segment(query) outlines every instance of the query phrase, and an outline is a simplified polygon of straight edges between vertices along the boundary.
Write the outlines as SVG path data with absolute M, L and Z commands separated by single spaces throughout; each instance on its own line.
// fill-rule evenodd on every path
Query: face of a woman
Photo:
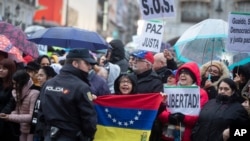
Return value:
M 221 82 L 218 88 L 218 93 L 224 95 L 231 96 L 234 92 L 233 91 L 227 83 L 223 82 Z
M 216 67 L 212 65 L 212 66 L 209 67 L 206 72 L 206 76 L 207 78 L 210 73 L 211 75 L 212 76 L 220 76 L 220 72 L 219 68 Z
M 39 69 L 37 79 L 41 87 L 46 80 L 47 80 L 47 76 L 44 71 L 43 69 Z
M 172 86 L 176 85 L 176 80 L 174 75 L 172 75 L 168 77 L 167 80 L 167 85 Z
M 245 100 L 242 104 L 243 107 L 247 110 L 249 110 L 250 106 L 249 100 Z
M 8 74 L 8 69 L 4 67 L 1 65 L 0 66 L 0 78 L 5 78 Z
M 133 85 L 132 87 L 132 83 L 128 78 L 122 77 L 124 78 L 121 78 L 119 86 L 120 92 L 123 94 L 130 94 L 132 91 Z
M 100 59 L 99 65 L 102 66 L 104 66 L 104 62 L 106 61 L 106 57 L 104 56 L 103 55 Z
M 181 71 L 179 77 L 179 84 L 182 86 L 189 86 L 193 84 L 193 80 L 189 73 L 185 72 L 186 71 Z
M 49 60 L 47 59 L 49 58 L 43 58 L 41 61 L 40 65 L 43 66 L 49 66 L 50 64 Z

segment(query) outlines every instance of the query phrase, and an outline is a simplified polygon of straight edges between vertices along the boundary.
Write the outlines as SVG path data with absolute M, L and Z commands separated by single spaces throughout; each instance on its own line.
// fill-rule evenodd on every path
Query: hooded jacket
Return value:
M 120 67 L 117 65 L 110 62 L 107 62 L 104 66 L 105 70 L 106 69 L 108 73 L 107 81 L 109 89 L 111 93 L 114 93 L 114 82 L 121 72 Z
M 182 141 L 191 141 L 191 135 L 192 129 L 195 125 L 198 119 L 198 116 L 184 115 L 184 119 L 183 122 L 185 127 L 184 132 L 182 136 Z M 195 75 L 196 79 L 196 80 L 195 84 L 200 87 L 201 83 L 200 73 L 198 65 L 194 62 L 188 62 L 179 67 L 176 74 L 176 78 L 177 82 L 179 80 L 180 70 L 184 69 L 188 69 L 189 70 Z M 201 88 L 200 89 L 200 104 L 202 109 L 203 107 L 208 100 L 208 96 L 205 90 Z M 159 119 L 163 124 L 168 123 L 168 119 L 170 114 L 172 114 L 168 111 L 166 110 L 159 115 Z
M 132 89 L 131 94 L 135 94 L 137 91 L 137 85 L 135 76 L 131 74 L 120 74 L 117 78 L 114 83 L 114 86 L 115 94 L 121 94 L 120 89 L 119 91 L 120 82 L 120 78 L 124 76 L 126 76 L 132 83 Z
M 126 72 L 128 69 L 128 62 L 125 57 L 125 51 L 124 46 L 121 40 L 116 39 L 114 40 L 113 40 L 109 43 L 112 47 L 112 52 L 110 58 L 110 60 L 109 61 L 114 64 L 116 64 L 120 67 L 121 71 L 122 72 Z
M 200 71 L 201 71 L 201 75 L 202 79 L 201 86 L 203 88 L 207 79 L 209 78 L 205 77 L 206 72 L 208 68 L 212 65 L 213 66 L 217 66 L 215 67 L 219 68 L 220 72 L 220 77 L 216 79 L 219 79 L 217 80 L 213 80 L 213 77 L 211 78 L 212 82 L 212 86 L 211 86 L 207 88 L 204 89 L 207 91 L 209 98 L 210 99 L 215 98 L 217 94 L 217 85 L 220 81 L 221 80 L 225 78 L 229 78 L 230 76 L 229 70 L 228 69 L 226 65 L 222 62 L 214 60 L 214 61 L 210 62 L 212 61 L 207 62 L 206 64 L 202 65 Z

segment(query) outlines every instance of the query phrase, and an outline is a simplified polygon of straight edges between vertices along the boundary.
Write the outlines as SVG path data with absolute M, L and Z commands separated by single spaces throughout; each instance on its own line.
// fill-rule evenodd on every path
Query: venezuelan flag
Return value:
M 148 141 L 153 123 L 157 113 L 160 104 L 162 100 L 162 96 L 158 93 L 156 94 L 147 94 L 125 95 L 108 95 L 99 97 L 94 101 L 96 110 L 98 115 L 98 121 L 97 130 L 94 141 Z

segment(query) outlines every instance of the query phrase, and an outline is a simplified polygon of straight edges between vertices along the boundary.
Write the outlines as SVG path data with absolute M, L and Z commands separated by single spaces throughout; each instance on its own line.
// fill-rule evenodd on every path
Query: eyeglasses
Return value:
M 210 73 L 218 74 L 221 73 L 217 70 L 209 68 L 207 71 Z
M 179 74 L 181 75 L 182 74 L 186 75 L 190 75 L 190 72 L 185 70 L 181 70 Z
M 126 84 L 124 83 L 131 84 L 132 84 L 132 82 L 127 80 L 123 80 L 119 82 L 122 84 Z
M 147 62 L 148 64 L 148 61 L 147 60 L 138 58 L 134 58 L 134 60 L 132 61 L 137 62 Z

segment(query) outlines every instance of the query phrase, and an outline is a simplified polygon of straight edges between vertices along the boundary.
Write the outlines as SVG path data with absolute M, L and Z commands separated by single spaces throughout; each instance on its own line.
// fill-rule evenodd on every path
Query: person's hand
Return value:
M 235 83 L 239 83 L 241 80 L 239 75 L 237 74 L 239 73 L 234 74 L 236 75 L 234 79 L 233 79 Z
M 212 82 L 210 80 L 206 80 L 204 87 L 204 88 L 208 88 L 212 86 Z
M 167 94 L 166 94 L 162 92 L 159 93 L 161 94 L 163 98 L 162 103 L 168 104 L 167 103 L 167 96 L 168 98 Z
M 96 98 L 98 97 L 94 94 L 92 94 L 92 100 L 98 99 Z
M 169 118 L 168 119 L 170 124 L 172 124 L 176 125 L 180 123 L 181 122 L 183 122 L 185 115 L 181 113 L 176 113 L 169 115 Z
M 0 118 L 3 119 L 8 119 L 8 114 L 2 113 L 0 113 Z
M 224 130 L 223 133 L 223 141 L 227 141 L 228 140 L 230 136 L 230 132 L 229 128 L 228 128 Z
M 166 49 L 164 49 L 163 53 L 165 58 L 168 60 L 174 59 L 173 58 L 172 53 L 170 51 Z

